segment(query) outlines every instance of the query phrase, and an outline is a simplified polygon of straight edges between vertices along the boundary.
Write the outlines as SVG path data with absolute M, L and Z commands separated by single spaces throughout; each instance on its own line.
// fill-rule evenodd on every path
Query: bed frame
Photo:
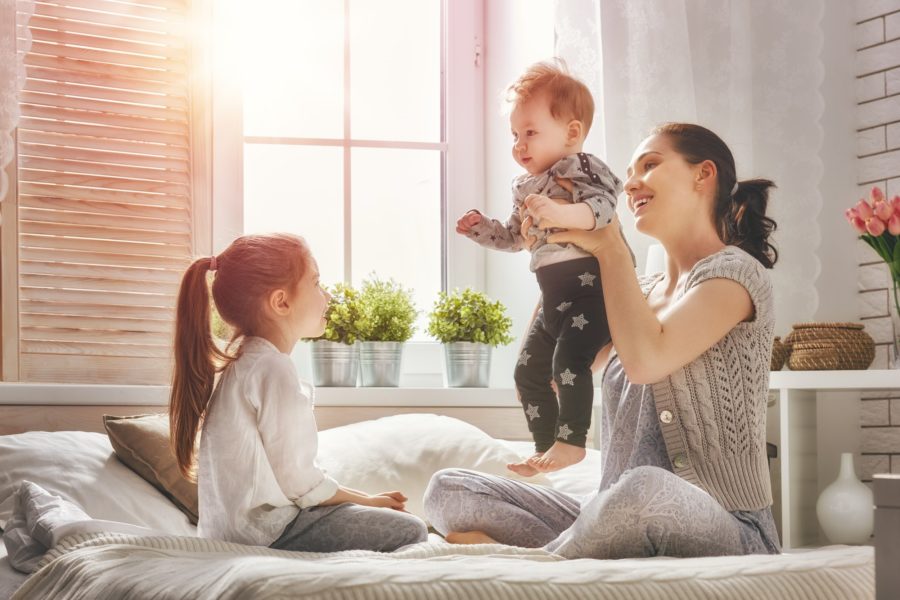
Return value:
M 900 474 L 875 474 L 874 478 L 875 524 L 876 600 L 895 600 L 900 598 L 900 551 Z

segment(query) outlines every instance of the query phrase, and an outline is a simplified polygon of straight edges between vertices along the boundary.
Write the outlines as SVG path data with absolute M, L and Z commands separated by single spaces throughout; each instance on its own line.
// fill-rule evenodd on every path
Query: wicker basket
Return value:
M 787 349 L 781 341 L 780 337 L 776 336 L 774 339 L 773 344 L 770 368 L 773 371 L 778 371 L 782 369 L 785 363 L 788 354 Z
M 867 369 L 874 359 L 875 353 L 873 340 L 864 330 L 861 323 L 841 323 L 826 322 L 794 324 L 792 332 L 783 341 L 789 354 L 788 367 L 793 370 L 854 370 Z

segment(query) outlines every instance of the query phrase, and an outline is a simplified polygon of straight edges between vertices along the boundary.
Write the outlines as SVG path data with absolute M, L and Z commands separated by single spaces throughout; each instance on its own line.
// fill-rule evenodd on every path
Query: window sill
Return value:
M 514 390 L 510 388 L 449 388 L 436 387 L 402 387 L 392 388 L 358 387 L 353 388 L 321 387 L 316 390 L 316 404 L 320 406 L 366 406 L 421 407 L 455 406 L 464 407 L 518 407 Z M 65 384 L 55 384 L 0 382 L 0 405 L 69 406 L 111 405 L 164 406 L 168 404 L 169 386 Z M 858 371 L 780 371 L 771 373 L 770 389 L 829 391 L 833 390 L 879 390 L 900 388 L 900 370 L 862 370 Z M 599 400 L 600 390 L 595 388 L 595 398 Z

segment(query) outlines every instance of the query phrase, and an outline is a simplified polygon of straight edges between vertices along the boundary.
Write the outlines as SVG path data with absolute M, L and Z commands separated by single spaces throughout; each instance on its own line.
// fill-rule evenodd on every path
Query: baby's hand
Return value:
M 456 232 L 462 234 L 468 233 L 471 229 L 473 227 L 481 222 L 483 217 L 478 211 L 470 210 L 457 220 Z

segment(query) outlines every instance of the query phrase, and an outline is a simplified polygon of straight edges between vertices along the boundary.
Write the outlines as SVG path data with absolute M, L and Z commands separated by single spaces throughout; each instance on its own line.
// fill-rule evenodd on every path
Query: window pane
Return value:
M 258 0 L 241 3 L 245 35 L 230 42 L 241 46 L 242 65 L 244 102 L 244 134 L 250 136 L 304 137 L 311 138 L 343 138 L 344 40 L 344 21 L 343 2 L 314 0 Z
M 439 151 L 416 150 L 376 149 L 352 149 L 351 159 L 352 253 L 353 284 L 357 285 L 373 271 L 383 279 L 392 277 L 404 286 L 413 288 L 415 304 L 420 313 L 414 340 L 430 340 L 425 332 L 427 316 L 441 288 L 441 156 Z
M 318 263 L 322 282 L 328 285 L 343 280 L 343 152 L 342 148 L 249 144 L 244 145 L 244 233 L 289 232 L 301 235 L 307 240 Z
M 431 142 L 440 142 L 440 123 L 441 19 L 440 0 L 350 0 L 351 136 L 355 139 Z

